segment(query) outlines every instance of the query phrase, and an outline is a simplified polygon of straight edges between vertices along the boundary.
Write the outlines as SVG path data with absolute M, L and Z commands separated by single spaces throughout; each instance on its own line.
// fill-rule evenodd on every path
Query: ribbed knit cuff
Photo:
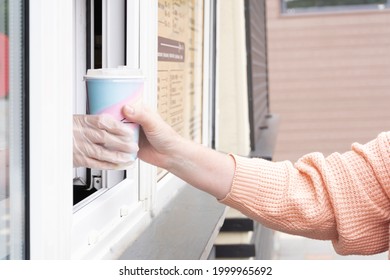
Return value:
M 249 198 L 253 198 L 253 191 L 254 187 L 258 184 L 258 177 L 259 173 L 258 166 L 253 163 L 254 159 L 246 158 L 231 154 L 229 155 L 234 159 L 235 163 L 235 172 L 230 192 L 228 194 L 225 198 L 218 201 L 227 205 L 237 209 L 242 209 L 242 202 L 246 201 Z
M 235 159 L 235 172 L 232 185 L 230 191 L 224 199 L 218 201 L 222 203 L 238 210 L 247 216 L 263 223 L 269 224 L 280 218 L 279 216 L 274 217 L 274 213 L 278 213 L 280 199 L 283 195 L 288 180 L 286 163 L 282 162 L 278 163 L 256 158 L 247 158 L 230 154 Z

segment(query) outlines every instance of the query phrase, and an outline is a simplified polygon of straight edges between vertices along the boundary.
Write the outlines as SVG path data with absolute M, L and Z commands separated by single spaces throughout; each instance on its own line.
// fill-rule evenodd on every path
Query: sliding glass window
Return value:
M 29 257 L 26 248 L 26 224 L 25 205 L 26 189 L 25 178 L 26 163 L 25 150 L 27 138 L 25 123 L 26 102 L 24 62 L 25 55 L 23 22 L 25 6 L 22 0 L 0 0 L 0 259 L 24 259 Z

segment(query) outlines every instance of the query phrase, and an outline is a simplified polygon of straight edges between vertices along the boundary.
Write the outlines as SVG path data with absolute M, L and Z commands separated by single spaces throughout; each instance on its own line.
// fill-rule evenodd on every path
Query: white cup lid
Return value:
M 84 77 L 87 79 L 109 79 L 116 78 L 120 79 L 137 78 L 144 78 L 140 69 L 132 68 L 124 66 L 121 66 L 117 68 L 109 68 L 93 69 L 89 69 L 88 68 L 87 73 Z

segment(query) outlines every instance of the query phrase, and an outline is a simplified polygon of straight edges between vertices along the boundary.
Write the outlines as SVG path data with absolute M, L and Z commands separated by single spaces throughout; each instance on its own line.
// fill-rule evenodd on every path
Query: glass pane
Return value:
M 22 103 L 23 80 L 22 39 L 22 0 L 0 0 L 0 259 L 20 259 L 25 258 L 24 205 L 24 196 L 25 192 L 23 176 L 24 172 L 24 161 L 23 156 L 24 151 L 22 142 L 24 127 L 23 115 L 24 107 Z
M 201 143 L 202 135 L 202 122 L 203 82 L 203 36 L 204 32 L 203 20 L 204 12 L 203 1 L 198 0 L 186 1 L 172 1 L 158 0 L 158 7 L 158 110 L 160 114 L 178 133 L 187 138 Z M 159 177 L 164 176 L 164 171 L 159 170 Z
M 9 173 L 8 136 L 8 104 L 9 84 L 8 75 L 9 71 L 8 66 L 9 53 L 8 36 L 8 26 L 7 22 L 8 14 L 8 1 L 2 0 L 0 2 L 0 259 L 5 259 L 9 258 L 9 211 L 8 207 L 9 189 L 8 179 Z

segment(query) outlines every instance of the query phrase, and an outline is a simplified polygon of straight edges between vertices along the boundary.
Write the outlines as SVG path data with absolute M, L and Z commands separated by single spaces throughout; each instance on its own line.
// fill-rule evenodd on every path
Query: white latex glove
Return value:
M 130 127 L 116 120 L 111 115 L 73 115 L 73 163 L 74 167 L 87 167 L 97 169 L 122 169 L 134 162 L 134 156 L 131 154 L 138 152 L 138 145 L 133 140 L 133 132 Z

